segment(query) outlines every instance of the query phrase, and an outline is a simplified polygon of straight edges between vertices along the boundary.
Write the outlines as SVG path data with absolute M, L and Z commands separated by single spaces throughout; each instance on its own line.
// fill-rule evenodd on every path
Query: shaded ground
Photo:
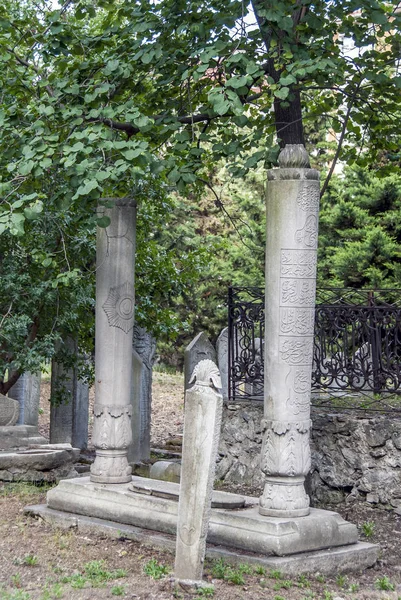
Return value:
M 44 491 L 26 484 L 0 485 L 0 600 L 52 600 L 58 598 L 77 600 L 95 600 L 120 596 L 124 598 L 143 600 L 165 600 L 175 598 L 188 599 L 190 595 L 172 592 L 168 571 L 172 571 L 174 556 L 168 553 L 159 551 L 131 541 L 79 535 L 72 530 L 58 530 L 23 514 L 23 506 L 46 501 Z M 331 578 L 325 578 L 316 573 L 298 578 L 285 578 L 278 572 L 265 573 L 245 565 L 241 568 L 232 568 L 221 563 L 207 563 L 204 577 L 215 584 L 214 598 L 221 600 L 352 600 L 401 599 L 401 518 L 392 511 L 355 503 L 331 507 L 359 526 L 362 539 L 380 544 L 381 556 L 377 566 L 363 573 Z M 182 434 L 183 401 L 181 377 L 155 373 L 152 427 L 153 446 L 160 447 Z M 46 435 L 48 419 L 47 386 L 43 386 L 44 390 L 42 402 L 41 431 Z M 195 596 L 196 600 L 207 597 L 204 593 Z

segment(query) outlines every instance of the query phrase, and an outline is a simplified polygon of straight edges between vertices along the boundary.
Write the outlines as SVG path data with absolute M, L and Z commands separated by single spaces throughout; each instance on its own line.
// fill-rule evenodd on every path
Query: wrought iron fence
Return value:
M 316 301 L 314 349 L 312 376 L 312 400 L 314 404 L 323 407 L 336 405 L 342 408 L 401 411 L 401 290 L 358 290 L 346 288 L 342 289 L 318 289 Z M 232 401 L 243 399 L 258 401 L 263 400 L 264 374 L 263 340 L 264 336 L 264 290 L 260 288 L 236 288 L 229 289 L 229 395 Z

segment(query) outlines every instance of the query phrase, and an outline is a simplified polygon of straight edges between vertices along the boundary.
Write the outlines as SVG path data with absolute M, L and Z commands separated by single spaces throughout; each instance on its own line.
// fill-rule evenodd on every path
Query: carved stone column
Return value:
M 262 448 L 261 467 L 266 476 L 264 491 L 260 499 L 259 512 L 264 515 L 280 517 L 293 517 L 309 515 L 309 499 L 304 488 L 304 479 L 310 468 L 310 399 L 313 344 L 319 198 L 319 175 L 317 171 L 309 168 L 309 161 L 305 148 L 301 145 L 287 145 L 279 156 L 279 169 L 268 171 L 267 204 L 265 368 L 264 425 L 264 439 Z
M 112 199 L 113 208 L 100 208 L 100 214 L 110 218 L 110 225 L 104 229 L 98 229 L 97 244 L 96 307 L 95 382 L 95 395 L 93 441 L 96 451 L 96 457 L 91 469 L 91 481 L 103 483 L 123 483 L 131 480 L 131 471 L 127 459 L 127 449 L 132 440 L 131 425 L 131 402 L 132 350 L 135 298 L 134 288 L 135 258 L 135 202 L 127 199 Z

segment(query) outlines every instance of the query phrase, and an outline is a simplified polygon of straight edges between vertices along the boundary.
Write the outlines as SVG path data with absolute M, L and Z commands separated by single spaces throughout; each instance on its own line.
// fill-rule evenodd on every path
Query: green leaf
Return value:
M 274 92 L 274 96 L 282 100 L 285 100 L 288 96 L 290 91 L 288 87 L 281 87 Z
M 110 225 L 111 221 L 110 217 L 109 217 L 105 215 L 104 216 L 97 218 L 96 221 L 97 225 L 101 228 L 106 228 Z

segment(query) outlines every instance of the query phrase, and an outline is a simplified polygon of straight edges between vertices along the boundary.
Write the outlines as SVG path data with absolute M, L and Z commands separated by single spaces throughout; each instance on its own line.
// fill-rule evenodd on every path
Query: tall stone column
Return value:
M 131 470 L 127 458 L 127 449 L 132 440 L 131 425 L 131 397 L 132 355 L 135 297 L 134 288 L 135 258 L 135 201 L 127 199 L 111 199 L 113 208 L 100 208 L 99 213 L 110 218 L 110 225 L 104 229 L 98 229 L 97 244 L 96 307 L 95 378 L 95 396 L 93 438 L 93 443 L 96 449 L 96 457 L 91 469 L 91 481 L 103 483 L 124 483 L 131 480 Z
M 279 156 L 279 169 L 268 171 L 267 204 L 265 347 L 264 438 L 262 447 L 261 468 L 266 476 L 263 494 L 260 499 L 259 512 L 263 515 L 279 517 L 296 517 L 309 515 L 309 499 L 304 488 L 304 479 L 310 469 L 310 401 L 316 279 L 318 217 L 320 188 L 318 171 L 309 168 L 309 161 L 305 148 L 301 145 L 287 145 Z

